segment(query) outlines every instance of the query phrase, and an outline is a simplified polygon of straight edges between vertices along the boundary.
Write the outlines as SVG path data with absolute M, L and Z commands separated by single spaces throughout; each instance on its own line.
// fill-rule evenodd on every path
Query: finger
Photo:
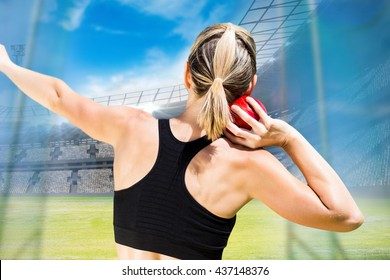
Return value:
M 258 124 L 258 121 L 251 116 L 246 112 L 239 107 L 240 106 L 234 105 L 231 108 L 233 112 L 237 114 L 240 118 L 250 126 L 253 128 Z
M 230 140 L 234 143 L 241 144 L 245 142 L 245 139 L 234 134 L 238 132 L 232 132 L 236 129 L 232 129 L 232 127 L 227 126 L 225 130 L 224 131 L 224 135 Z
M 241 128 L 234 124 L 235 123 L 229 122 L 226 127 L 230 132 L 231 133 L 237 137 L 242 138 L 253 138 L 253 132 L 244 128 Z
M 226 127 L 226 129 L 228 129 L 230 133 L 238 137 L 243 137 L 246 135 L 242 132 L 245 131 L 250 131 L 244 128 L 241 128 L 234 123 L 233 122 L 229 122 Z
M 235 136 L 229 129 L 225 129 L 224 132 L 224 136 L 225 136 L 232 142 L 237 144 L 241 144 L 244 143 L 245 139 Z
M 230 132 L 228 133 L 235 136 L 236 136 L 237 133 L 238 135 L 239 128 L 238 126 L 231 122 L 229 122 L 226 126 L 226 131 Z
M 246 144 L 245 139 L 240 138 L 228 133 L 227 132 L 226 137 L 227 139 L 234 144 L 245 146 L 246 146 Z
M 258 115 L 259 115 L 260 119 L 265 126 L 266 127 L 268 128 L 269 126 L 270 118 L 267 114 L 255 100 L 251 97 L 247 97 L 246 100 L 249 104 L 255 111 Z
M 224 129 L 224 134 L 232 143 L 248 147 L 249 148 L 259 148 L 259 144 L 256 144 L 260 142 L 260 138 L 256 140 L 253 134 L 251 136 L 252 139 L 244 138 L 236 136 L 226 129 L 225 131 Z
M 267 132 L 267 128 L 262 122 L 258 121 L 252 117 L 239 107 L 235 105 L 233 105 L 232 108 L 233 112 L 243 119 L 247 124 L 251 126 L 251 132 L 253 132 L 259 135 L 259 136 L 263 135 Z M 248 131 L 250 130 L 243 129 L 246 131 Z M 234 131 L 235 133 L 236 129 L 234 129 Z M 240 128 L 237 127 L 237 129 L 240 129 Z

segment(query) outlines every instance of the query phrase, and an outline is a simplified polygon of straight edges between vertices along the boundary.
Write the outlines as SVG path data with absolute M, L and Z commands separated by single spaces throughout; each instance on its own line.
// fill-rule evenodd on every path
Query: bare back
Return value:
M 240 155 L 248 151 L 238 149 L 226 139 L 221 138 L 215 141 L 198 153 L 191 161 L 186 171 L 185 180 L 186 186 L 189 192 L 197 202 L 209 211 L 218 216 L 225 218 L 232 218 L 240 208 L 251 199 L 241 188 L 243 175 L 240 170 L 245 168 L 245 161 Z M 129 122 L 129 128 L 115 148 L 115 161 L 114 170 L 116 191 L 129 188 L 144 177 L 152 169 L 158 155 L 158 121 L 146 113 L 140 113 L 137 122 L 133 125 Z M 125 259 L 166 259 L 170 257 L 159 254 L 134 249 L 123 245 L 117 244 L 118 257 Z M 179 135 L 181 128 L 171 125 L 172 132 L 177 139 L 189 141 L 200 137 L 200 135 Z

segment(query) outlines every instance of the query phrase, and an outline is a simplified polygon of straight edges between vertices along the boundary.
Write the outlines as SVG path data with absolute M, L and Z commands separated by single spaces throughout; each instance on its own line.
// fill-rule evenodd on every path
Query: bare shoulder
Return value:
M 157 119 L 150 114 L 140 109 L 134 108 L 130 108 L 131 113 L 129 114 L 132 116 L 128 116 L 127 124 L 133 129 L 135 130 L 144 128 L 156 123 Z
M 227 139 L 220 139 L 216 145 L 219 151 L 218 155 L 238 169 L 243 169 L 248 170 L 253 169 L 258 170 L 258 168 L 265 165 L 271 161 L 276 160 L 274 156 L 266 150 L 262 149 L 255 149 L 257 150 L 247 148 L 241 145 L 238 145 L 233 143 Z
M 138 123 L 146 121 L 150 119 L 154 119 L 150 114 L 140 109 L 134 107 L 124 106 L 113 106 L 108 108 L 113 112 L 112 115 L 116 115 L 117 119 L 113 121 L 118 121 L 122 122 L 122 125 L 135 125 Z
M 142 141 L 150 135 L 158 133 L 157 126 L 157 119 L 150 114 L 142 110 L 135 108 L 127 108 L 124 113 L 126 118 L 124 122 L 122 127 L 123 131 L 121 141 Z
M 258 149 L 254 150 L 235 144 L 226 139 L 216 141 L 216 152 L 215 154 L 219 163 L 223 162 L 223 165 L 229 181 L 236 185 L 241 191 L 248 194 L 249 196 L 253 197 L 254 189 L 259 190 L 263 186 L 269 183 L 269 180 L 280 175 L 280 171 L 284 169 L 284 166 L 268 151 L 264 149 Z M 218 168 L 222 168 L 220 163 Z
M 255 150 L 245 150 L 241 152 L 243 159 L 242 165 L 245 166 L 245 173 L 249 179 L 247 185 L 250 189 L 254 187 L 258 189 L 260 187 L 269 183 L 269 181 L 281 176 L 286 176 L 285 171 L 287 171 L 283 165 L 273 154 L 266 150 L 262 148 Z
M 110 135 L 116 139 L 111 138 L 109 143 L 115 147 L 120 146 L 123 142 L 127 142 L 133 139 L 141 137 L 147 133 L 147 129 L 151 129 L 157 121 L 153 116 L 148 113 L 137 108 L 125 106 L 113 106 L 108 108 L 111 112 L 109 116 L 111 120 L 111 125 L 108 125 L 106 134 Z

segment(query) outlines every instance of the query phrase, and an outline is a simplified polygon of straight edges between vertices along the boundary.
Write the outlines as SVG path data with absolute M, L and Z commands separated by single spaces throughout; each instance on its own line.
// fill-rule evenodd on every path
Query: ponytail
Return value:
M 230 73 L 235 59 L 235 48 L 236 44 L 235 33 L 230 24 L 228 24 L 226 29 L 216 45 L 213 60 L 213 72 L 214 79 L 209 89 L 206 94 L 203 106 L 198 117 L 198 122 L 200 126 L 204 128 L 209 139 L 214 140 L 218 139 L 223 134 L 223 130 L 231 119 L 230 112 L 223 83 Z
M 209 139 L 213 141 L 219 138 L 223 134 L 223 130 L 226 126 L 229 120 L 231 120 L 231 116 L 225 92 L 223 85 L 223 80 L 220 78 L 216 78 L 213 82 L 211 86 L 205 96 L 205 99 L 198 118 L 198 124 L 204 128 Z
M 194 92 L 200 97 L 204 97 L 204 101 L 197 120 L 199 125 L 206 131 L 208 138 L 214 141 L 222 135 L 225 128 L 228 123 L 232 119 L 229 107 L 229 103 L 242 95 L 248 88 L 251 80 L 256 71 L 256 59 L 255 44 L 249 32 L 238 26 L 229 23 L 225 24 L 218 24 L 210 26 L 200 33 L 192 48 L 188 59 L 190 67 L 191 77 L 194 84 Z

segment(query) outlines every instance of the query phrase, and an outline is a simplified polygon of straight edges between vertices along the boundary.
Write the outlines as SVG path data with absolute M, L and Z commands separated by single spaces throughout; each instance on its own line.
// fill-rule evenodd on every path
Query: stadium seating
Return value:
M 54 193 L 61 194 L 65 194 L 70 192 L 70 184 L 68 180 L 72 172 L 68 170 L 60 171 L 42 171 L 37 174 L 39 178 L 33 182 L 30 181 L 30 187 L 28 191 L 30 193 L 45 193 L 49 194 Z
M 29 185 L 29 181 L 34 172 L 29 171 L 19 172 L 21 171 L 16 171 L 14 172 L 3 172 L 0 181 L 0 190 L 2 193 L 15 194 L 22 194 L 27 193 L 27 190 Z
M 84 194 L 111 193 L 113 189 L 113 182 L 112 165 L 114 154 L 113 147 L 107 144 L 89 138 L 78 129 L 70 125 L 63 125 L 55 138 L 46 137 L 54 140 L 49 142 L 29 143 L 28 134 L 21 131 L 19 139 L 20 143 L 9 145 L 0 142 L 0 192 L 12 194 Z M 329 96 L 326 101 L 326 109 L 329 116 L 337 122 L 343 121 L 344 111 L 348 114 L 355 108 L 361 108 L 366 101 L 374 102 L 372 106 L 376 106 L 378 117 L 362 128 L 356 125 L 347 131 L 336 131 L 328 140 L 329 153 L 326 157 L 350 189 L 359 188 L 390 187 L 390 170 L 388 166 L 390 159 L 390 122 L 388 115 L 388 107 L 381 107 L 386 102 L 390 86 L 390 58 L 373 67 L 369 68 L 355 77 L 339 93 L 343 98 Z M 320 146 L 318 122 L 318 102 L 311 100 L 298 106 L 269 112 L 272 117 L 285 120 L 301 131 L 316 148 Z M 170 117 L 181 112 L 186 101 L 172 99 L 171 103 L 160 105 L 160 111 L 153 113 L 160 117 Z M 303 176 L 290 159 L 280 148 L 270 148 L 270 150 L 292 174 L 303 180 Z M 37 135 L 41 132 L 29 128 L 28 132 Z M 364 121 L 364 117 L 350 122 Z M 5 135 L 1 140 L 10 137 Z M 54 134 L 49 129 L 49 135 Z
M 104 143 L 98 143 L 100 144 L 96 144 L 96 148 L 97 148 L 99 152 L 96 154 L 96 158 L 107 158 L 114 157 L 114 151 L 112 146 Z
M 76 145 L 74 146 L 68 146 L 64 147 L 61 149 L 62 153 L 63 154 L 58 157 L 58 160 L 73 160 L 86 159 L 90 158 L 90 156 L 87 152 L 89 145 Z
M 80 178 L 77 185 L 77 193 L 108 193 L 113 191 L 112 169 L 99 169 L 95 170 L 91 169 L 92 170 L 78 170 L 78 174 Z
M 51 154 L 53 150 L 53 148 L 28 148 L 30 149 L 26 149 L 26 156 L 20 159 L 22 160 L 19 160 L 23 162 L 40 161 L 47 161 L 51 160 Z

